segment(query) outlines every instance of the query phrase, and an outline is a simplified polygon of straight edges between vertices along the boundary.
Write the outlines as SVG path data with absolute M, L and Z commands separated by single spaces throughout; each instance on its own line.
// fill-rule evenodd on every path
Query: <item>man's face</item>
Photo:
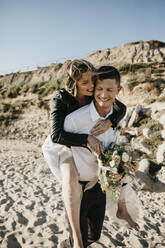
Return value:
M 96 101 L 97 106 L 107 108 L 111 107 L 116 97 L 120 90 L 116 81 L 116 79 L 105 79 L 103 80 L 97 80 L 97 81 L 94 93 L 95 103 Z

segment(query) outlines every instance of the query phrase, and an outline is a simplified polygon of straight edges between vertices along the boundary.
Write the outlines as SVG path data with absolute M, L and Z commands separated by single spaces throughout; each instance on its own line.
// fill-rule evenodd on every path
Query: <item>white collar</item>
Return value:
M 100 116 L 96 109 L 93 100 L 90 104 L 89 108 L 91 117 L 92 119 L 92 121 L 96 121 L 100 119 L 100 120 L 104 120 L 108 118 L 107 117 L 113 113 L 113 105 L 111 108 L 110 112 L 104 117 Z

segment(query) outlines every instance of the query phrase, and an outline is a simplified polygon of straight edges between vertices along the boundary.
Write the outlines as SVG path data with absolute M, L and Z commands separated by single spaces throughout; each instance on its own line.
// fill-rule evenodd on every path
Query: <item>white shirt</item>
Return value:
M 65 119 L 64 126 L 64 130 L 68 132 L 77 133 L 83 134 L 82 133 L 90 134 L 90 132 L 94 126 L 100 119 L 105 120 L 113 111 L 113 107 L 111 110 L 105 118 L 100 116 L 97 111 L 93 102 L 90 103 L 90 104 L 83 107 L 75 111 L 68 115 Z M 93 152 L 91 153 L 87 148 L 79 147 L 71 147 L 74 159 L 79 175 L 81 181 L 90 181 L 94 180 L 97 176 L 98 165 L 97 164 L 97 158 L 95 153 Z M 99 140 L 103 142 L 105 148 L 106 147 L 112 142 L 115 142 L 116 138 L 116 133 L 114 129 L 110 127 L 107 131 L 97 137 Z

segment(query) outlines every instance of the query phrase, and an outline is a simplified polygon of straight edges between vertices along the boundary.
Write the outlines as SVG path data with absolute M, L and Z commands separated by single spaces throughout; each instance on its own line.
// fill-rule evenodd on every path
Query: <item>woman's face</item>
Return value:
M 94 84 L 92 80 L 92 72 L 88 71 L 84 73 L 83 73 L 81 77 L 77 83 L 77 93 L 80 97 L 80 95 L 83 96 L 92 96 L 94 92 Z

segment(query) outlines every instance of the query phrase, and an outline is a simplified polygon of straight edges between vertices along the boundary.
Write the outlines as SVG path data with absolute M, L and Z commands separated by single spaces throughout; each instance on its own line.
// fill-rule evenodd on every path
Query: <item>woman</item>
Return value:
M 63 128 L 64 120 L 67 115 L 80 107 L 90 103 L 93 98 L 94 86 L 92 75 L 95 70 L 92 64 L 84 60 L 73 60 L 68 67 L 68 77 L 66 85 L 66 89 L 62 89 L 56 92 L 51 103 L 50 119 L 51 125 L 51 134 L 46 140 L 43 146 L 43 152 L 46 160 L 51 170 L 62 183 L 62 193 L 65 206 L 69 221 L 72 231 L 74 243 L 74 248 L 83 247 L 81 236 L 79 219 L 81 196 L 81 186 L 76 168 L 73 161 L 72 154 L 70 149 L 62 149 L 63 145 L 68 146 L 79 146 L 93 149 L 98 154 L 102 153 L 104 148 L 102 143 L 96 138 L 96 136 L 106 131 L 111 126 L 115 127 L 125 114 L 126 108 L 124 104 L 116 100 L 113 113 L 110 118 L 104 121 L 99 121 L 90 134 L 78 134 L 65 132 Z M 72 211 L 73 207 L 75 211 Z

